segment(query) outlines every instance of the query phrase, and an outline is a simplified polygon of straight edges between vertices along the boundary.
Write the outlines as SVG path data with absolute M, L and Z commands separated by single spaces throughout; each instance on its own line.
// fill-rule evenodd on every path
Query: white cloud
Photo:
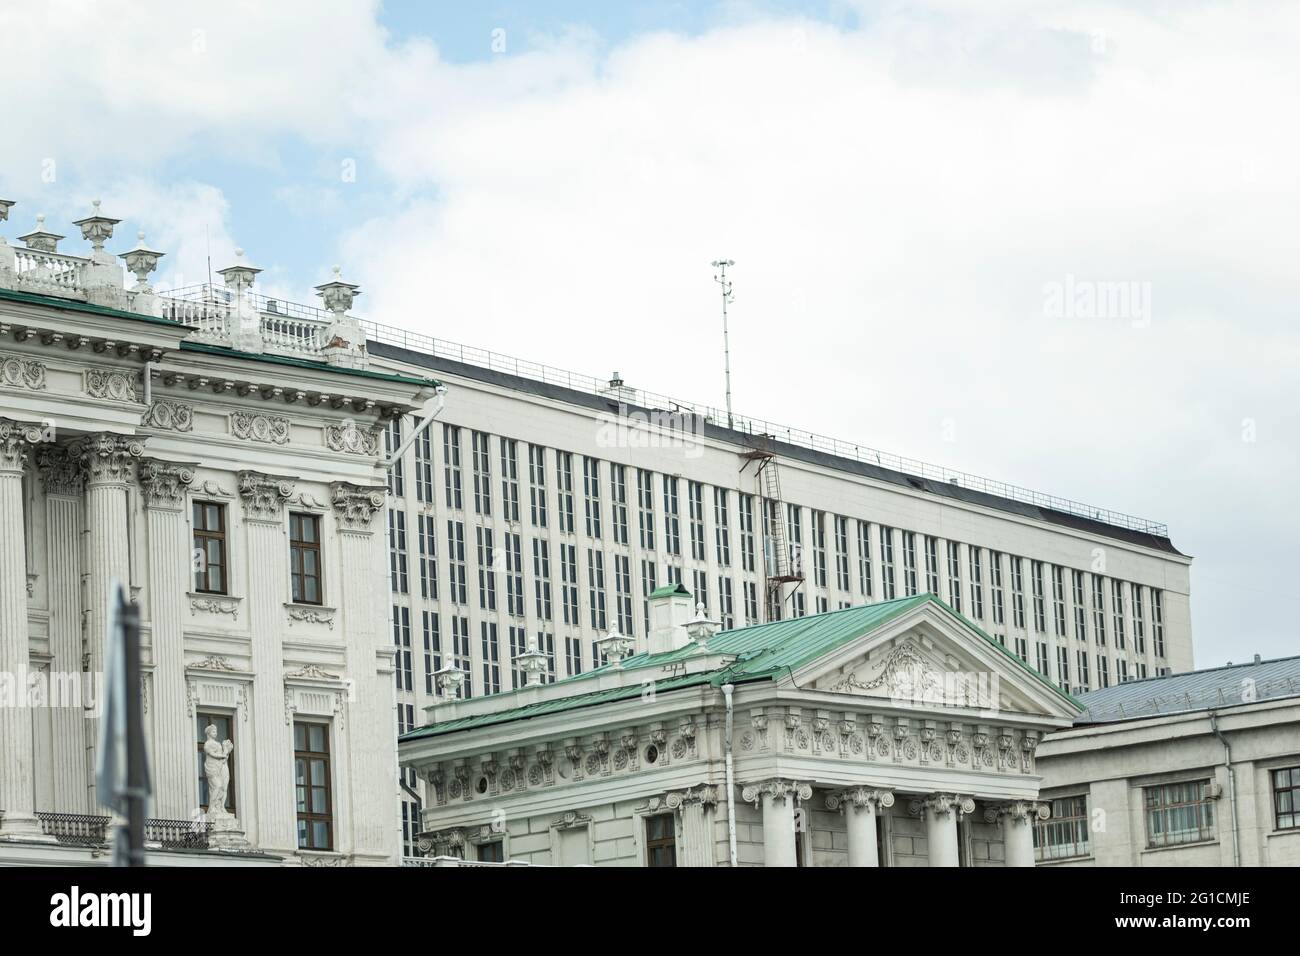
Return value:
M 1193 595 L 1199 663 L 1295 651 L 1280 608 L 1260 598 L 1287 593 L 1283 574 L 1300 522 L 1283 503 L 1299 462 L 1293 222 L 1297 204 L 1296 49 L 1300 10 L 1206 3 L 1140 11 L 1102 3 L 863 5 L 861 31 L 750 12 L 697 38 L 653 33 L 607 49 L 579 30 L 525 53 L 452 67 L 426 42 L 392 45 L 374 22 L 374 5 L 256 4 L 229 15 L 214 8 L 95 6 L 78 14 L 0 14 L 0 34 L 16 37 L 11 76 L 48 76 L 39 108 L 21 96 L 0 160 L 21 185 L 36 156 L 74 155 L 82 166 L 149 176 L 151 166 L 208 142 L 249 163 L 275 163 L 278 139 L 292 136 L 357 158 L 365 189 L 392 188 L 391 211 L 339 239 L 346 273 L 366 289 L 365 312 L 376 320 L 601 375 L 619 369 L 631 384 L 722 404 L 721 345 L 711 258 L 734 257 L 733 366 L 737 409 L 1169 522 L 1175 542 L 1195 556 Z M 1067 278 L 1150 283 L 1151 323 L 1044 317 L 1044 285 Z M 194 226 L 176 256 L 194 269 Z M 318 278 L 270 275 L 268 281 L 301 288 Z M 186 48 L 194 29 L 207 30 L 201 56 Z M 189 192 L 210 219 L 221 202 Z M 1243 419 L 1255 420 L 1257 440 L 1242 441 Z M 280 198 L 311 199 L 309 186 Z

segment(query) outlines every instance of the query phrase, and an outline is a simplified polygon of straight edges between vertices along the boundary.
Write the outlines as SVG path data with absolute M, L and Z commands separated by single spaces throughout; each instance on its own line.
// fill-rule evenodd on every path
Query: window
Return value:
M 982 548 L 971 546 L 969 551 L 971 613 L 974 618 L 983 619 L 982 555 Z
M 825 517 L 825 512 L 815 510 L 811 512 L 814 577 L 815 586 L 825 589 L 828 585 L 828 574 Z
M 527 447 L 529 452 L 530 514 L 531 522 L 534 527 L 547 528 L 547 507 L 545 469 L 545 450 L 542 446 L 531 444 Z
M 629 556 L 616 553 L 613 557 L 613 570 L 615 590 L 615 610 L 619 632 L 626 636 L 631 636 L 635 633 L 632 610 L 632 588 Z
M 388 532 L 389 540 L 391 589 L 393 593 L 402 594 L 408 593 L 408 561 L 405 511 L 396 508 L 388 510 Z
M 195 583 L 195 592 L 221 594 L 228 594 L 225 505 L 196 500 L 193 504 L 193 545 L 196 558 Z
M 1056 636 L 1064 637 L 1066 633 L 1066 618 L 1064 588 L 1064 570 L 1058 566 L 1054 566 L 1052 570 L 1053 594 L 1053 610 Z
M 1110 686 L 1108 666 L 1109 659 L 1103 654 L 1098 654 L 1097 659 L 1099 682 L 1099 688 L 1106 688 Z
M 648 815 L 645 819 L 646 851 L 646 866 L 651 867 L 676 867 L 675 821 L 672 813 Z
M 509 653 L 509 667 L 512 679 L 512 687 L 517 690 L 526 686 L 526 676 L 520 663 L 520 658 L 527 650 L 527 640 L 525 627 L 519 626 L 509 626 L 508 631 Z
M 435 692 L 434 674 L 442 668 L 439 615 L 426 609 L 422 614 L 422 629 L 424 660 L 424 673 L 425 692 L 431 699 Z
M 1152 624 L 1152 639 L 1154 656 L 1162 658 L 1165 656 L 1165 651 L 1163 627 L 1163 591 L 1152 588 L 1151 592 Z
M 1140 654 L 1145 654 L 1145 619 L 1142 587 L 1137 584 L 1130 584 L 1133 615 L 1133 629 L 1135 649 Z
M 298 841 L 298 847 L 302 849 L 328 850 L 332 848 L 332 811 L 330 795 L 330 757 L 327 725 L 294 721 L 295 771 Z
M 802 564 L 802 509 L 799 505 L 787 504 L 786 508 L 787 524 L 787 536 L 791 573 L 801 577 L 803 573 Z
M 1011 556 L 1010 559 L 1012 594 L 1013 622 L 1015 627 L 1023 629 L 1026 625 L 1025 610 L 1025 597 L 1023 575 L 1023 561 L 1021 557 Z
M 614 540 L 617 545 L 629 545 L 628 510 L 627 495 L 626 466 L 610 463 L 611 503 Z
M 565 638 L 566 665 L 568 676 L 575 676 L 582 673 L 581 643 L 580 638 L 570 636 Z
M 653 551 L 655 547 L 655 532 L 653 490 L 652 486 L 653 478 L 651 471 L 643 469 L 637 469 L 637 491 L 640 539 L 641 549 L 648 551 Z
M 501 691 L 500 647 L 497 623 L 480 621 L 482 659 L 483 691 L 485 695 L 497 694 Z
M 412 663 L 410 611 L 407 607 L 394 605 L 392 610 L 394 643 L 397 648 L 395 663 L 395 683 L 397 689 L 410 691 L 412 687 Z
M 384 428 L 385 447 L 386 457 L 391 457 L 402 444 L 402 425 L 400 417 L 393 417 Z M 389 493 L 395 497 L 400 498 L 404 496 L 404 460 L 398 459 L 389 471 L 387 484 Z
M 561 594 L 564 624 L 575 626 L 580 626 L 579 613 L 578 586 L 576 549 L 574 545 L 561 542 L 559 546 L 562 581 Z
M 197 747 L 199 798 L 199 805 L 206 812 L 209 808 L 209 794 L 207 776 L 204 769 L 205 758 L 204 745 L 206 738 L 206 728 L 213 725 L 216 729 L 216 742 L 221 743 L 227 740 L 233 740 L 235 722 L 230 715 L 207 712 L 200 712 L 196 714 L 197 734 Z M 225 809 L 233 814 L 236 808 L 235 798 L 236 786 L 234 753 L 227 757 L 229 777 Z
M 1002 568 L 1003 553 L 990 550 L 990 562 L 993 623 L 998 626 L 1005 626 L 1005 595 Z
M 1045 591 L 1044 566 L 1041 561 L 1031 561 L 1031 576 L 1035 627 L 1038 633 L 1046 633 Z
M 533 540 L 533 568 L 535 588 L 535 601 L 537 617 L 543 621 L 552 621 L 552 595 L 550 573 L 549 542 L 539 538 Z
M 1036 820 L 1033 833 L 1035 858 L 1041 861 L 1047 861 L 1090 856 L 1090 831 L 1086 794 L 1052 799 L 1050 803 L 1050 817 L 1046 820 Z
M 745 617 L 745 623 L 750 625 L 759 623 L 759 612 L 756 583 L 751 581 L 744 582 Z
M 694 596 L 696 603 L 702 603 L 707 607 L 709 606 L 708 589 L 708 576 L 706 571 L 702 570 L 692 570 L 692 577 L 693 584 L 692 589 L 692 595 Z
M 470 623 L 468 618 L 463 616 L 452 616 L 452 642 L 453 666 L 464 673 L 466 679 L 461 683 L 458 693 L 458 698 L 465 699 L 472 697 L 471 679 L 472 675 L 470 649 Z
M 732 579 L 726 576 L 719 576 L 719 598 L 718 603 L 719 619 L 722 630 L 730 630 L 734 628 L 734 600 Z
M 1085 692 L 1090 690 L 1089 655 L 1085 649 L 1078 649 L 1077 654 L 1079 689 Z
M 693 560 L 702 561 L 706 560 L 705 543 L 704 510 L 702 488 L 702 483 L 694 481 L 688 481 L 688 495 L 691 543 L 691 555 Z
M 414 444 L 415 456 L 415 473 L 417 500 L 421 503 L 430 505 L 434 504 L 433 479 L 433 464 L 432 441 L 430 433 L 431 429 L 427 426 L 419 432 Z
M 754 518 L 754 496 L 746 494 L 739 494 L 738 499 L 740 530 L 740 545 L 742 553 L 742 570 L 746 572 L 754 572 L 756 560 Z
M 512 523 L 519 523 L 519 490 L 517 441 L 503 438 L 500 441 L 502 472 L 502 509 L 505 520 Z
M 1049 665 L 1048 646 L 1045 642 L 1039 641 L 1036 646 L 1037 671 L 1045 677 L 1049 676 Z
M 917 594 L 919 589 L 918 560 L 916 545 L 916 537 L 914 532 L 905 531 L 902 533 L 904 564 L 904 588 L 906 596 L 913 596 Z
M 450 588 L 449 598 L 452 603 L 463 605 L 467 603 L 467 569 L 465 547 L 464 522 L 448 520 L 448 545 Z
M 948 564 L 950 599 L 950 605 L 956 612 L 961 613 L 962 609 L 962 589 L 960 573 L 960 543 L 950 541 L 947 546 L 948 552 Z
M 895 596 L 894 558 L 893 547 L 893 529 L 887 526 L 880 526 L 880 551 L 882 570 L 882 600 L 892 600 Z M 955 609 L 960 610 L 958 597 Z
M 715 550 L 717 562 L 720 567 L 729 567 L 731 563 L 731 556 L 729 510 L 729 494 L 726 489 L 714 487 L 713 491 L 715 518 Z
M 289 517 L 292 600 L 296 603 L 320 605 L 322 601 L 319 517 L 312 515 L 291 513 Z
M 443 425 L 444 447 L 444 471 L 446 504 L 449 509 L 459 510 L 463 508 L 460 431 L 457 426 Z
M 641 564 L 641 576 L 643 600 L 643 616 L 645 624 L 645 632 L 648 637 L 651 627 L 648 597 L 657 588 L 656 579 L 656 564 L 650 560 L 642 559 Z
M 1084 587 L 1084 573 L 1076 570 L 1072 572 L 1072 587 L 1074 611 L 1075 633 L 1075 638 L 1083 643 L 1087 640 L 1086 622 L 1087 618 Z
M 836 549 L 836 568 L 837 590 L 848 593 L 851 589 L 849 563 L 848 518 L 836 516 L 834 520 Z
M 503 863 L 505 859 L 504 855 L 503 840 L 494 840 L 492 841 L 479 843 L 476 847 L 476 855 L 479 862 Z
M 505 571 L 507 598 L 507 613 L 515 617 L 523 617 L 525 613 L 525 597 L 523 585 L 523 571 L 521 537 L 518 533 L 504 532 Z
M 491 528 L 475 527 L 478 571 L 479 599 L 480 609 L 496 611 L 496 577 L 493 532 Z
M 1106 646 L 1106 631 L 1104 605 L 1105 601 L 1103 579 L 1100 575 L 1092 574 L 1091 578 L 1092 582 L 1092 604 L 1094 629 L 1096 641 L 1099 646 Z
M 564 533 L 571 534 L 575 533 L 575 514 L 572 453 L 556 451 L 560 521 L 559 530 Z
M 600 492 L 599 481 L 599 460 L 588 456 L 583 456 L 584 482 L 585 524 L 587 536 L 598 539 L 602 537 Z
M 427 600 L 438 601 L 438 586 L 436 552 L 436 525 L 434 516 L 430 514 L 418 514 L 417 532 L 419 552 L 419 569 L 421 589 L 421 596 Z
M 664 534 L 667 553 L 673 556 L 680 556 L 681 552 L 680 535 L 680 519 L 678 493 L 678 478 L 663 475 L 663 491 L 665 515 L 664 522 Z
M 1124 603 L 1124 585 L 1121 581 L 1112 579 L 1112 609 L 1115 638 L 1115 646 L 1119 649 L 1124 650 L 1126 637 L 1125 628 Z
M 1273 788 L 1275 815 L 1275 828 L 1279 830 L 1300 828 L 1300 766 L 1272 770 L 1270 774 Z
M 1209 840 L 1215 838 L 1213 802 L 1209 795 L 1210 780 L 1198 780 L 1143 788 L 1144 813 L 1146 826 L 1147 846 L 1153 848 Z
M 859 588 L 862 595 L 867 598 L 872 597 L 871 546 L 868 522 L 859 520 L 857 526 L 858 566 Z
M 1069 660 L 1068 649 L 1062 645 L 1057 648 L 1058 654 L 1058 684 L 1066 693 L 1070 693 Z
M 604 564 L 604 555 L 600 550 L 588 549 L 587 553 L 590 623 L 593 630 L 603 633 L 607 627 Z
M 490 436 L 485 432 L 471 431 L 475 509 L 476 513 L 485 516 L 492 516 L 490 460 Z

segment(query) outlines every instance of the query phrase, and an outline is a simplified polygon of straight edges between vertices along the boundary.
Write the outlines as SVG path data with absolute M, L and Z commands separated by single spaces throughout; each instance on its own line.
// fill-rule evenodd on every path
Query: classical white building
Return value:
M 1043 799 L 1051 807 L 1051 818 L 1039 824 L 1035 848 L 1041 866 L 1300 866 L 1300 656 L 1221 667 L 1129 683 L 1080 695 L 1085 708 L 1073 728 L 1052 734 L 1037 749 Z
M 161 254 L 139 243 L 120 257 L 137 281 L 128 289 L 118 257 L 104 250 L 117 222 L 95 210 L 77 225 L 90 254 L 70 255 L 40 220 L 18 247 L 0 243 L 0 688 L 0 863 L 78 863 L 103 858 L 106 824 L 93 782 L 109 582 L 120 581 L 140 607 L 145 660 L 142 687 L 154 789 L 147 836 L 156 854 L 171 863 L 352 864 L 393 862 L 398 850 L 392 654 L 387 619 L 381 427 L 429 401 L 435 382 L 372 368 L 349 306 L 358 289 L 338 278 L 319 287 L 325 309 L 309 320 L 286 313 L 251 291 L 258 270 L 242 262 L 221 271 L 224 288 L 164 298 L 147 281 Z M 208 725 L 233 746 L 226 822 L 211 832 L 199 747 Z M 13 204 L 0 201 L 0 221 Z
M 541 651 L 526 652 L 521 663 L 530 680 L 522 689 L 465 700 L 456 695 L 463 673 L 451 667 L 437 674 L 445 699 L 429 709 L 427 724 L 401 738 L 401 762 L 416 772 L 427 795 L 418 847 L 434 858 L 561 865 L 684 866 L 1033 866 L 1033 822 L 1042 811 L 1035 753 L 1043 734 L 1069 725 L 1079 710 L 1072 698 L 930 593 L 720 632 L 679 585 L 666 585 L 650 597 L 651 629 L 647 645 L 614 633 L 599 643 L 610 663 L 581 675 L 543 684 L 548 663 Z

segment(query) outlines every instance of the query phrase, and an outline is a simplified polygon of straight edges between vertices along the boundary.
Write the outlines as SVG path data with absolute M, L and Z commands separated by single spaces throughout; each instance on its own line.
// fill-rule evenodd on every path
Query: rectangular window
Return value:
M 745 581 L 743 588 L 744 592 L 746 623 L 750 625 L 759 623 L 759 608 L 757 594 L 757 586 L 756 582 L 750 581 Z
M 1031 561 L 1031 569 L 1033 604 L 1035 625 L 1037 633 L 1046 633 L 1045 588 L 1044 567 L 1042 561 Z
M 321 570 L 321 549 L 318 517 L 313 515 L 289 513 L 292 600 L 296 603 L 322 605 Z
M 707 583 L 708 579 L 707 572 L 702 570 L 692 570 L 692 577 L 693 582 L 692 593 L 696 603 L 704 603 L 707 609 L 709 604 L 708 595 L 708 587 Z
M 453 666 L 464 673 L 466 679 L 461 683 L 457 698 L 464 699 L 472 698 L 472 665 L 470 648 L 471 644 L 470 625 L 469 618 L 462 616 L 452 616 L 452 642 Z
M 702 483 L 694 481 L 688 481 L 688 495 L 691 543 L 691 555 L 693 560 L 702 561 L 706 560 L 705 541 L 704 509 L 702 489 Z
M 733 583 L 731 578 L 724 575 L 719 577 L 719 598 L 718 607 L 720 624 L 723 630 L 730 630 L 734 628 L 734 606 Z
M 756 559 L 754 513 L 754 496 L 747 494 L 739 494 L 738 499 L 740 534 L 740 544 L 742 559 L 742 571 L 753 573 L 756 568 Z
M 206 757 L 204 751 L 207 727 L 211 726 L 216 729 L 216 742 L 221 744 L 228 740 L 233 741 L 235 722 L 231 715 L 208 712 L 198 712 L 196 716 L 199 795 L 199 805 L 205 811 L 209 810 L 210 797 L 207 777 L 204 767 Z M 225 805 L 225 809 L 232 814 L 236 811 L 235 795 L 236 791 L 235 766 L 235 757 L 232 751 L 227 757 L 227 766 L 229 777 Z
M 422 634 L 424 658 L 424 674 L 425 692 L 428 697 L 432 698 L 435 692 L 434 674 L 442 668 L 442 659 L 439 615 L 435 612 L 424 610 L 422 614 Z
M 1087 618 L 1084 583 L 1084 572 L 1072 570 L 1072 589 L 1074 612 L 1075 634 L 1076 639 L 1082 642 L 1087 642 Z
M 567 676 L 575 676 L 582 673 L 581 640 L 577 637 L 570 636 L 565 638 L 566 660 Z
M 906 596 L 915 596 L 919 591 L 918 559 L 915 532 L 905 531 L 902 533 L 904 566 L 904 587 Z
M 648 867 L 676 867 L 675 813 L 665 813 L 645 816 L 646 858 Z
M 552 621 L 552 597 L 550 567 L 549 542 L 543 539 L 533 539 L 533 567 L 534 575 L 536 616 L 543 621 Z
M 616 553 L 613 558 L 615 593 L 615 607 L 619 632 L 625 636 L 631 636 L 635 633 L 632 610 L 632 588 L 630 570 L 630 557 Z
M 1014 639 L 1015 652 L 1018 657 L 1027 664 L 1028 662 L 1028 645 L 1027 638 L 1017 635 Z M 999 635 L 999 641 L 1002 642 L 1002 635 Z
M 1091 578 L 1092 582 L 1092 604 L 1094 629 L 1096 641 L 1099 646 L 1106 646 L 1105 604 L 1103 579 L 1100 575 L 1092 574 Z
M 626 467 L 622 465 L 611 463 L 610 468 L 613 533 L 615 543 L 624 546 L 629 545 L 628 511 L 627 494 Z
M 328 725 L 323 724 L 294 721 L 294 747 L 297 824 L 297 841 L 299 849 L 332 850 L 332 828 L 331 775 Z
M 835 532 L 837 589 L 842 592 L 847 593 L 851 591 L 848 532 L 848 519 L 837 515 L 834 520 Z
M 972 617 L 978 620 L 983 618 L 982 554 L 982 549 L 971 545 L 968 549 L 969 556 L 970 582 L 971 612 Z
M 397 648 L 395 660 L 395 683 L 398 690 L 412 691 L 412 652 L 410 614 L 410 609 L 404 606 L 394 605 L 392 609 L 394 643 Z
M 526 684 L 526 676 L 520 664 L 521 657 L 527 650 L 527 640 L 525 627 L 519 626 L 508 626 L 508 634 L 510 661 L 510 668 L 513 689 L 522 689 Z
M 1036 643 L 1036 663 L 1038 672 L 1046 677 L 1050 674 L 1049 665 L 1048 645 L 1044 642 L 1040 641 Z
M 530 515 L 532 526 L 539 528 L 547 528 L 547 508 L 545 466 L 545 449 L 540 445 L 529 444 Z
M 729 507 L 729 493 L 726 489 L 715 487 L 713 491 L 715 519 L 715 553 L 717 562 L 720 567 L 729 567 L 731 563 Z
M 569 534 L 576 533 L 572 453 L 556 451 L 560 531 Z
M 505 568 L 507 592 L 507 613 L 514 617 L 523 617 L 525 613 L 525 596 L 524 592 L 521 537 L 518 533 L 506 532 L 504 536 Z
M 1057 646 L 1058 656 L 1058 684 L 1066 693 L 1070 693 L 1069 662 L 1068 649 L 1063 646 Z
M 584 481 L 585 525 L 587 537 L 599 539 L 602 537 L 599 469 L 599 460 L 585 455 L 583 459 Z
M 443 425 L 444 451 L 444 475 L 446 504 L 449 509 L 458 510 L 463 509 L 463 499 L 460 430 L 457 426 Z
M 1130 584 L 1133 615 L 1133 628 L 1135 649 L 1140 654 L 1145 654 L 1145 617 L 1142 587 L 1137 584 Z
M 960 614 L 962 610 L 962 584 L 960 574 L 961 569 L 960 562 L 960 546 L 958 542 L 949 541 L 947 545 L 948 555 L 948 565 L 950 600 L 951 607 Z
M 490 460 L 490 435 L 476 430 L 471 432 L 475 511 L 479 515 L 492 516 Z
M 1079 690 L 1086 692 L 1090 690 L 1089 655 L 1085 649 L 1079 648 L 1077 652 L 1078 675 L 1079 683 Z
M 499 441 L 501 453 L 502 477 L 502 491 L 503 515 L 506 521 L 516 523 L 520 520 L 519 497 L 518 460 L 517 441 L 501 438 Z
M 1025 608 L 1025 596 L 1023 576 L 1023 561 L 1020 557 L 1010 556 L 1012 595 L 1013 619 L 1015 627 L 1024 629 L 1026 625 Z
M 491 528 L 475 527 L 479 596 L 479 607 L 484 610 L 496 610 L 496 577 L 493 532 Z
M 1279 830 L 1300 828 L 1300 766 L 1288 768 L 1274 769 L 1270 773 L 1272 783 L 1275 814 L 1275 829 Z
M 1052 570 L 1053 590 L 1053 605 L 1055 629 L 1056 636 L 1066 637 L 1066 620 L 1064 570 L 1058 566 L 1054 566 Z
M 1116 648 L 1122 650 L 1126 648 L 1126 635 L 1124 609 L 1124 582 L 1112 578 L 1112 609 Z
M 825 513 L 814 509 L 811 514 L 814 575 L 815 587 L 826 588 L 828 584 L 828 572 Z
M 607 628 L 605 580 L 604 573 L 604 555 L 600 550 L 588 549 L 587 554 L 590 620 L 591 628 L 603 635 Z
M 940 587 L 940 569 L 938 553 L 938 538 L 933 536 L 926 536 L 925 540 L 926 556 L 926 584 L 927 592 L 938 596 Z
M 1153 588 L 1149 591 L 1151 595 L 1152 617 L 1152 634 L 1153 652 L 1156 657 L 1163 658 L 1165 654 L 1165 650 L 1163 626 L 1163 591 Z
M 415 474 L 417 499 L 420 503 L 432 505 L 434 501 L 433 482 L 433 459 L 431 429 L 427 424 L 419 433 L 414 443 L 415 459 Z
M 1214 801 L 1209 797 L 1210 781 L 1206 779 L 1143 788 L 1143 797 L 1147 844 L 1149 848 L 1169 846 L 1215 839 L 1214 812 Z
M 1005 626 L 1005 594 L 1002 568 L 1004 555 L 996 551 L 990 551 L 990 565 L 993 623 L 1000 627 Z
M 1086 795 L 1074 795 L 1050 800 L 1050 814 L 1047 820 L 1034 820 L 1034 841 L 1035 857 L 1039 862 L 1090 856 L 1090 844 L 1090 824 Z
M 1116 678 L 1119 683 L 1127 682 L 1129 679 L 1127 660 L 1122 658 L 1116 658 Z
M 800 506 L 787 503 L 786 508 L 786 516 L 788 549 L 791 573 L 799 577 L 803 577 L 802 554 L 802 510 Z
M 640 542 L 641 548 L 646 551 L 653 551 L 655 547 L 655 533 L 653 479 L 653 474 L 647 469 L 637 469 L 637 485 L 638 507 Z
M 1103 654 L 1098 654 L 1097 659 L 1099 682 L 1099 688 L 1106 688 L 1110 686 L 1109 672 L 1108 667 L 1109 659 Z
M 653 560 L 642 559 L 641 568 L 643 603 L 643 618 L 645 626 L 645 632 L 648 636 L 651 629 L 648 596 L 657 589 L 656 578 L 656 566 Z
M 467 567 L 464 522 L 448 520 L 448 551 L 450 587 L 449 599 L 452 603 L 462 605 L 467 604 Z
M 576 554 L 576 545 L 561 543 L 559 547 L 560 551 L 560 562 L 562 579 L 561 590 L 564 623 L 575 627 L 580 625 L 579 614 L 578 585 Z
M 893 529 L 887 526 L 880 526 L 880 557 L 882 569 L 882 600 L 890 600 L 896 597 L 895 588 L 893 537 Z M 959 606 L 955 606 L 959 611 Z
M 554 683 L 557 678 L 557 669 L 554 634 L 545 631 L 539 631 L 537 635 L 537 648 L 546 655 L 547 670 L 545 676 L 545 683 Z
M 481 620 L 480 627 L 482 658 L 483 691 L 485 695 L 499 694 L 501 690 L 500 647 L 497 623 Z
M 409 593 L 408 568 L 408 560 L 405 512 L 397 508 L 391 508 L 388 512 L 388 527 L 390 562 L 390 580 L 392 593 L 403 594 Z
M 193 546 L 196 557 L 195 591 L 201 593 L 228 594 L 225 505 L 203 501 L 194 501 L 193 506 Z
M 680 520 L 678 490 L 678 478 L 664 475 L 662 479 L 665 517 L 664 525 L 665 545 L 667 553 L 671 556 L 680 556 L 681 552 L 680 533 Z
M 384 429 L 384 439 L 386 458 L 391 456 L 402 445 L 402 424 L 400 416 L 389 420 Z M 397 498 L 404 497 L 404 461 L 399 458 L 388 472 L 387 486 L 390 494 Z
M 420 514 L 417 521 L 419 556 L 419 568 L 422 598 L 437 602 L 439 597 L 436 554 L 436 524 L 434 516 L 430 514 Z
M 873 595 L 871 559 L 871 543 L 868 522 L 859 520 L 857 524 L 857 539 L 859 590 L 862 596 L 870 599 Z

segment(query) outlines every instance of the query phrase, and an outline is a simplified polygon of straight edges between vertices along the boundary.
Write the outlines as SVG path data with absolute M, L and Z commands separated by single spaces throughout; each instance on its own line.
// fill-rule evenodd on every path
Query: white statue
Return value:
M 229 816 L 226 807 L 230 776 L 229 767 L 229 758 L 234 746 L 232 741 L 228 739 L 219 743 L 217 739 L 217 728 L 210 724 L 205 729 L 205 740 L 203 747 L 205 756 L 204 771 L 208 785 L 208 817 L 213 818 L 223 818 Z

